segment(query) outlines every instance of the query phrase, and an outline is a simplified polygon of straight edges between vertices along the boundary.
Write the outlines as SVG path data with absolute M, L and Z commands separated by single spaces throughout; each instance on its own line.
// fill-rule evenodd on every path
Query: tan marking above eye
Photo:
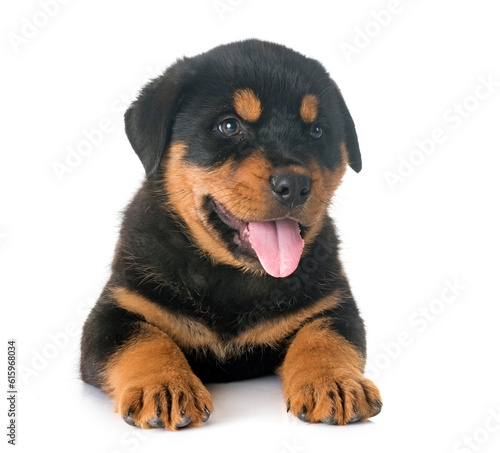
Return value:
M 300 109 L 300 115 L 303 121 L 308 124 L 313 123 L 317 119 L 318 113 L 318 109 L 319 101 L 317 96 L 312 94 L 307 94 L 303 97 Z
M 250 122 L 256 122 L 261 115 L 262 111 L 262 107 L 260 99 L 257 96 L 250 88 L 246 88 L 237 90 L 233 97 L 233 103 L 236 113 L 244 120 Z

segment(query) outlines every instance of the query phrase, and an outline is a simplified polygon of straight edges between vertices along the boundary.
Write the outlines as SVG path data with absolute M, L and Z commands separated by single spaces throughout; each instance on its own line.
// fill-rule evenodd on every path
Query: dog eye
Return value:
M 318 139 L 322 137 L 323 133 L 323 128 L 321 124 L 317 123 L 316 123 L 312 125 L 310 132 L 310 136 L 314 139 Z
M 237 135 L 240 131 L 240 125 L 237 119 L 233 118 L 228 118 L 221 122 L 218 127 L 220 132 L 224 135 L 227 136 L 233 136 Z

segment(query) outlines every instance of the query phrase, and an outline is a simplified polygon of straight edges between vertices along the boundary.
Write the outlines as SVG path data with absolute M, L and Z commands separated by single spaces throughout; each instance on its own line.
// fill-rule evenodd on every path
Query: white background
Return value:
M 19 364 L 18 451 L 88 452 L 189 451 L 302 453 L 320 451 L 452 452 L 497 452 L 500 446 L 499 296 L 500 92 L 500 31 L 496 1 L 402 0 L 388 17 L 389 0 L 357 1 L 271 1 L 263 0 L 179 1 L 70 1 L 44 14 L 41 0 L 4 4 L 1 20 L 1 83 L 0 244 L 2 373 L 5 377 L 7 338 L 17 339 Z M 120 213 L 142 181 L 143 169 L 128 143 L 123 128 L 122 113 L 144 83 L 184 54 L 191 56 L 219 44 L 253 36 L 283 43 L 323 62 L 341 88 L 358 128 L 364 167 L 359 175 L 349 170 L 331 208 L 343 242 L 343 260 L 368 331 L 369 374 L 380 387 L 384 401 L 383 412 L 371 422 L 343 427 L 307 425 L 286 413 L 279 380 L 274 377 L 209 387 L 216 408 L 207 426 L 175 433 L 158 430 L 143 431 L 127 426 L 114 412 L 111 400 L 78 380 L 79 334 L 86 315 L 106 281 L 120 222 Z M 53 167 L 66 164 L 71 148 L 89 152 L 59 178 Z M 1 443 L 6 446 L 7 407 L 2 396 Z M 104 125 L 105 133 L 94 133 L 94 145 L 85 147 L 86 134 Z M 341 48 L 358 44 L 357 50 L 349 56 Z M 386 178 L 404 173 L 392 187 Z M 420 145 L 434 151 L 427 156 L 418 151 Z M 434 134 L 441 143 L 430 143 Z

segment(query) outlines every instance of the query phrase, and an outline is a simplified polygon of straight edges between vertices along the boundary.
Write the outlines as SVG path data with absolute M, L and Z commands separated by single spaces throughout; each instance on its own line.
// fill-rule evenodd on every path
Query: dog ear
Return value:
M 344 130 L 345 142 L 348 153 L 349 165 L 355 172 L 359 173 L 362 168 L 362 161 L 357 134 L 354 122 L 349 111 L 342 95 L 338 87 L 334 81 L 334 84 L 338 98 L 338 107 L 344 121 Z
M 142 90 L 140 94 L 125 113 L 125 128 L 128 139 L 143 165 L 148 179 L 152 178 L 159 168 L 163 154 L 170 141 L 172 124 L 183 92 L 186 86 L 186 75 L 190 66 L 188 59 L 178 60 L 161 75 L 147 84 Z

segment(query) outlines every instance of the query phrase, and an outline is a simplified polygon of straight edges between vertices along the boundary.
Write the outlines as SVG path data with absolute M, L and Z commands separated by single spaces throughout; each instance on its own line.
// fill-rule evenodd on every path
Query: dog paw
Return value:
M 188 426 L 198 426 L 207 421 L 213 409 L 210 394 L 197 377 L 192 372 L 190 376 L 166 377 L 153 379 L 145 377 L 143 382 L 135 382 L 124 388 L 114 392 L 117 401 L 116 410 L 121 416 L 125 422 L 133 426 L 144 428 L 164 428 L 168 430 L 175 430 Z
M 332 425 L 344 425 L 366 420 L 379 414 L 382 408 L 382 402 L 378 388 L 370 380 L 365 378 L 360 372 L 336 370 L 331 372 L 315 372 L 316 376 L 308 377 L 295 376 L 284 385 L 284 392 L 287 403 L 287 411 L 290 411 L 302 421 L 314 423 L 320 422 Z

